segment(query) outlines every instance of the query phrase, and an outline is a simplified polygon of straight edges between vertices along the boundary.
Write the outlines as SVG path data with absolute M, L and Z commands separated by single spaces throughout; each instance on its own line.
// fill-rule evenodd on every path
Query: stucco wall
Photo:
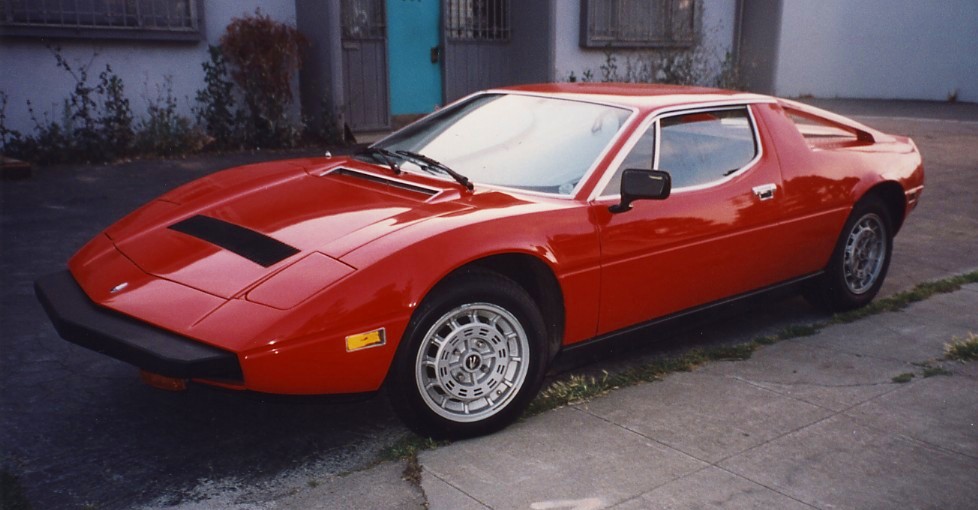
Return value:
M 978 101 L 978 5 L 975 0 L 945 0 L 941 2 L 924 2 L 917 0 L 818 0 L 784 0 L 779 53 L 775 78 L 775 92 L 780 95 L 793 96 L 809 94 L 819 97 L 883 98 L 945 100 L 956 90 L 959 101 Z
M 45 42 L 60 46 L 62 55 L 76 68 L 91 61 L 89 84 L 97 84 L 97 76 L 109 63 L 115 73 L 122 78 L 134 114 L 139 117 L 145 113 L 148 99 L 157 98 L 157 88 L 168 74 L 172 79 L 173 94 L 179 101 L 180 113 L 190 116 L 196 91 L 202 87 L 204 74 L 201 65 L 207 58 L 207 44 L 216 44 L 231 19 L 252 13 L 259 5 L 263 13 L 284 22 L 295 25 L 295 0 L 205 0 L 203 10 L 206 41 L 190 43 L 52 39 L 48 41 L 31 38 L 0 38 L 0 89 L 8 95 L 7 127 L 30 133 L 34 125 L 29 116 L 26 101 L 30 99 L 39 118 L 45 113 L 61 120 L 62 105 L 75 85 L 73 79 L 56 65 L 55 58 L 45 46 Z M 299 110 L 297 99 L 294 113 Z M 99 54 L 92 60 L 93 53 Z
M 606 63 L 605 49 L 584 48 L 580 47 L 580 36 L 581 2 L 577 0 L 553 0 L 555 4 L 555 34 L 554 63 L 551 79 L 565 82 L 572 71 L 579 78 L 585 70 L 590 69 L 597 80 L 601 78 L 601 66 Z M 703 8 L 701 23 L 704 46 L 721 58 L 732 48 L 735 35 L 736 0 L 703 0 L 701 4 Z M 626 56 L 648 51 L 617 48 L 613 50 L 621 66 Z

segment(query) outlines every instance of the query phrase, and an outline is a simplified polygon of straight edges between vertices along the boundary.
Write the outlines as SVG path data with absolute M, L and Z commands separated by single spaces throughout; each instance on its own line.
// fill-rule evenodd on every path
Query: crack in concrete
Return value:
M 713 467 L 768 489 L 787 498 L 811 508 L 816 508 L 809 504 L 779 490 L 719 466 L 718 463 L 751 450 L 787 435 L 824 420 L 817 420 L 811 424 L 803 426 L 771 439 L 753 447 L 748 448 L 713 462 L 699 457 L 695 455 L 646 435 L 625 425 L 607 419 L 588 410 L 581 409 L 575 405 L 574 409 L 587 414 L 593 417 L 650 441 L 702 463 L 706 465 L 687 473 L 678 476 L 660 484 L 656 485 L 634 497 L 622 501 L 615 504 L 617 506 L 629 501 L 639 498 L 669 484 Z
M 837 388 L 849 388 L 872 387 L 889 385 L 894 383 L 888 380 L 886 381 L 866 383 L 840 384 L 819 383 L 811 382 L 783 382 L 767 381 L 737 376 L 730 376 L 728 378 L 750 384 L 759 388 L 763 388 L 777 392 L 775 389 L 762 385 L 766 384 L 769 385 L 795 387 L 808 387 L 834 389 Z M 792 395 L 781 394 L 784 396 L 793 398 Z M 810 402 L 806 402 L 811 404 L 818 405 Z
M 457 491 L 461 494 L 487 509 L 491 509 L 492 507 L 461 488 L 450 482 L 445 478 L 439 475 L 430 469 L 426 468 L 422 465 L 423 472 L 428 474 Z M 422 487 L 422 492 L 424 496 L 424 500 L 427 508 L 428 499 Z

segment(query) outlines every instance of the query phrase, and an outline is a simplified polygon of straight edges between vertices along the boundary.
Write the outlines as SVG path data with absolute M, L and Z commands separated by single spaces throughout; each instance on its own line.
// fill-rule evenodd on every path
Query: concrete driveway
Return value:
M 390 461 L 368 469 L 383 448 L 406 433 L 382 399 L 342 406 L 306 400 L 261 402 L 222 392 L 163 393 L 139 385 L 133 368 L 60 341 L 33 297 L 31 282 L 38 275 L 57 270 L 84 241 L 137 205 L 178 184 L 223 167 L 282 155 L 220 156 L 90 167 L 40 169 L 33 180 L 3 182 L 0 197 L 0 276 L 0 467 L 21 484 L 35 508 L 129 508 L 145 504 L 191 508 L 421 507 L 442 508 L 624 508 L 716 506 L 826 508 L 975 507 L 974 474 L 978 469 L 976 365 L 948 365 L 953 375 L 892 383 L 892 376 L 920 370 L 914 364 L 939 356 L 950 335 L 978 331 L 976 287 L 931 299 L 902 313 L 886 314 L 764 348 L 747 361 L 714 363 L 696 371 L 614 392 L 597 400 L 534 416 L 495 436 L 443 446 L 420 455 L 421 486 L 402 480 L 403 465 Z M 943 104 L 913 115 L 945 119 L 904 118 L 905 109 L 879 102 L 862 120 L 876 128 L 914 137 L 924 154 L 928 183 L 921 205 L 898 236 L 884 296 L 919 282 L 974 270 L 978 265 L 978 119 L 973 109 L 947 114 Z M 662 342 L 565 364 L 577 373 L 596 373 L 687 348 L 752 338 L 788 324 L 809 322 L 822 318 L 799 298 L 759 302 L 674 333 Z

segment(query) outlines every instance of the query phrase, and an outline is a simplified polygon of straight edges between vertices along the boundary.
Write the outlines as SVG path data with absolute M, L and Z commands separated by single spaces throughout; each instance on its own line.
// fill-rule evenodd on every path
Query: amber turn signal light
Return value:
M 370 347 L 384 345 L 386 340 L 384 327 L 376 330 L 368 332 L 352 335 L 346 337 L 346 348 L 347 352 L 350 352 Z

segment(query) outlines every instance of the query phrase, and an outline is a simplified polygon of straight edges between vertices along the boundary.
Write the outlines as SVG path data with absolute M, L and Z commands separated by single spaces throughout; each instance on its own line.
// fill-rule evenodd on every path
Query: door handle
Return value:
M 769 200 L 774 198 L 774 195 L 777 188 L 776 184 L 764 184 L 753 188 L 753 192 L 759 200 L 764 201 Z
M 441 58 L 442 49 L 440 45 L 439 46 L 431 47 L 430 52 L 430 59 L 431 63 L 438 63 Z

